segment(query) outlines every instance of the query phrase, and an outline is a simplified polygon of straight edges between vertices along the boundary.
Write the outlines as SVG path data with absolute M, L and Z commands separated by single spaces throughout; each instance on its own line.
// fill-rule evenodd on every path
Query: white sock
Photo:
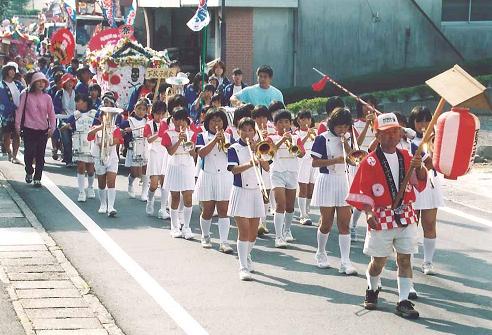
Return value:
M 102 207 L 107 207 L 107 190 L 105 189 L 98 189 L 98 193 L 101 206 Z
M 306 212 L 309 216 L 310 213 L 311 205 L 311 199 L 309 198 L 307 198 L 306 205 Z
M 114 188 L 108 188 L 107 193 L 108 191 L 108 208 L 110 209 L 114 209 L 115 200 L 116 196 L 116 189 Z
M 253 249 L 256 242 L 256 240 L 252 242 L 249 242 L 248 255 L 250 255 Z
M 188 207 L 184 207 L 183 212 L 183 217 L 184 221 L 183 222 L 184 228 L 188 228 L 190 227 L 190 223 L 192 214 L 192 206 Z
M 423 244 L 424 250 L 424 263 L 432 263 L 434 255 L 436 243 L 436 239 L 434 239 L 424 238 Z
M 317 253 L 325 253 L 326 251 L 326 246 L 329 235 L 329 233 L 326 234 L 322 233 L 318 228 L 317 233 L 317 242 L 318 244 Z
M 350 234 L 344 235 L 339 234 L 339 244 L 341 259 L 341 263 L 347 265 L 351 263 L 350 260 L 350 255 L 351 239 Z
M 300 215 L 301 218 L 306 218 L 307 216 L 307 212 L 306 207 L 307 199 L 305 198 L 299 197 L 298 199 L 298 203 Z
M 133 186 L 133 183 L 135 179 L 130 173 L 128 176 L 128 184 L 129 186 Z
M 227 243 L 228 241 L 230 226 L 230 219 L 228 218 L 219 218 L 218 221 L 218 225 L 220 242 L 223 243 Z
M 237 248 L 239 261 L 240 269 L 247 269 L 247 259 L 249 248 L 249 241 L 242 241 L 238 240 L 237 243 Z
M 178 210 L 176 209 L 170 209 L 171 225 L 172 229 L 179 229 L 180 225 L 179 224 L 178 215 Z
M 203 219 L 200 215 L 200 225 L 202 233 L 202 237 L 209 237 L 210 233 L 210 229 L 212 221 L 211 219 L 209 220 L 207 220 Z M 220 231 L 220 228 L 219 229 Z
M 180 202 L 178 208 L 179 217 L 181 221 L 181 223 L 183 223 L 185 222 L 184 215 L 184 204 L 182 194 L 180 197 Z
M 287 212 L 283 215 L 285 215 L 285 223 L 284 230 L 285 232 L 289 232 L 290 231 L 293 218 L 294 212 L 289 213 Z
M 264 204 L 264 206 L 265 214 L 264 219 L 266 219 L 266 215 L 267 216 L 269 212 L 270 204 Z
M 379 277 L 381 276 L 370 276 L 368 269 L 366 272 L 366 275 L 368 286 L 369 289 L 375 291 L 378 289 L 379 281 Z M 407 296 L 408 298 L 408 295 Z
M 412 279 L 410 278 L 401 277 L 397 277 L 398 288 L 399 294 L 399 302 L 403 301 L 404 300 L 408 300 L 409 293 L 412 286 Z
M 270 204 L 271 208 L 276 209 L 276 203 L 275 198 L 273 194 L 273 190 L 270 190 L 269 195 Z
M 149 188 L 147 195 L 148 193 L 148 201 L 152 201 L 153 200 L 155 195 L 155 191 L 150 191 L 150 190 Z
M 88 178 L 88 188 L 93 188 L 93 184 L 95 179 L 95 175 L 88 175 L 87 180 Z
M 80 193 L 84 192 L 85 190 L 85 175 L 83 174 L 77 174 L 77 181 L 79 192 Z
M 274 217 L 274 223 L 276 238 L 280 238 L 282 237 L 284 222 L 285 218 L 285 214 L 283 213 L 279 213 L 275 212 Z
M 143 175 L 141 178 L 142 182 L 142 194 L 147 194 L 150 185 L 149 182 L 149 177 L 147 175 Z
M 351 228 L 356 228 L 357 226 L 358 221 L 362 213 L 362 212 L 354 208 L 353 211 L 351 224 Z
M 161 187 L 161 199 L 160 197 L 161 205 L 161 210 L 165 211 L 165 210 L 167 206 L 169 194 L 169 191 L 163 187 Z

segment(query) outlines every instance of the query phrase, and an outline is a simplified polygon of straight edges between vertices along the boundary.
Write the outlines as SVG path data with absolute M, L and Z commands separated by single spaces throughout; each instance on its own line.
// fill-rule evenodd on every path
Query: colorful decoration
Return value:
M 137 0 L 133 0 L 127 17 L 126 18 L 126 25 L 134 26 L 132 25 L 134 24 L 137 10 Z
M 210 17 L 207 6 L 207 0 L 200 0 L 199 2 L 199 6 L 194 16 L 188 21 L 187 26 L 192 30 L 196 32 L 200 31 L 204 28 L 208 26 L 210 22 Z
M 66 28 L 63 28 L 56 31 L 53 35 L 51 39 L 50 51 L 60 62 L 60 63 L 65 65 L 70 63 L 74 56 L 75 52 L 75 40 L 73 35 L 70 30 Z
M 109 23 L 110 27 L 115 28 L 116 28 L 115 13 L 116 9 L 116 5 L 114 0 L 101 0 L 100 3 L 101 3 L 101 7 L 103 11 L 103 15 Z
M 111 29 L 106 29 L 99 32 L 93 35 L 89 42 L 88 47 L 88 51 L 96 51 L 101 49 L 106 46 L 113 45 L 117 45 L 120 40 L 123 36 L 121 28 L 109 28 Z M 125 37 L 132 41 L 136 40 L 132 33 L 125 36 Z
M 462 108 L 454 107 L 451 111 L 443 114 L 439 117 L 436 126 L 434 145 L 433 165 L 436 170 L 443 174 L 447 179 L 455 179 L 465 174 L 471 169 L 473 162 L 476 150 L 480 125 L 479 119 L 474 115 L 470 113 L 468 108 Z

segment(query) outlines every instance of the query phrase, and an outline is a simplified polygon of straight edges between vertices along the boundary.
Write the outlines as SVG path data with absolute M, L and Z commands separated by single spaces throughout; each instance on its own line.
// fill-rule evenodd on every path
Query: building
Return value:
M 486 0 L 281 0 L 226 0 L 224 10 L 221 9 L 222 0 L 209 0 L 208 5 L 212 18 L 208 42 L 208 60 L 218 58 L 223 50 L 228 71 L 237 66 L 243 68 L 247 82 L 254 82 L 254 70 L 261 64 L 271 64 L 275 72 L 274 84 L 279 87 L 308 86 L 320 77 L 310 69 L 317 67 L 340 79 L 380 72 L 448 65 L 470 61 L 492 58 L 492 1 Z M 139 0 L 139 6 L 144 9 L 142 23 L 147 43 L 157 50 L 172 47 L 180 48 L 189 61 L 198 61 L 200 46 L 200 34 L 191 32 L 186 26 L 186 22 L 192 17 L 197 5 L 198 0 Z M 226 19 L 225 50 L 221 46 L 221 18 Z

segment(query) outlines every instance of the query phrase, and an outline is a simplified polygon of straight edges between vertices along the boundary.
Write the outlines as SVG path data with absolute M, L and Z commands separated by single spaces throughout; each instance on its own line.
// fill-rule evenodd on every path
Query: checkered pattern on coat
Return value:
M 393 209 L 389 208 L 376 208 L 374 211 L 376 215 L 377 224 L 375 230 L 381 230 L 392 229 L 398 227 L 397 223 L 395 221 L 395 217 Z M 413 208 L 412 204 L 404 206 L 403 212 L 400 216 L 401 220 L 401 225 L 405 225 L 412 224 L 416 223 L 418 221 L 417 216 Z M 373 229 L 368 226 L 369 231 Z

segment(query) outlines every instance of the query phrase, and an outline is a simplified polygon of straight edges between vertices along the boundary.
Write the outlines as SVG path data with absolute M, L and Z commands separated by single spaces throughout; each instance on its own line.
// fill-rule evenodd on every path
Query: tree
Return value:
M 7 16 L 6 12 L 9 5 L 9 0 L 0 0 L 0 18 L 3 18 Z

